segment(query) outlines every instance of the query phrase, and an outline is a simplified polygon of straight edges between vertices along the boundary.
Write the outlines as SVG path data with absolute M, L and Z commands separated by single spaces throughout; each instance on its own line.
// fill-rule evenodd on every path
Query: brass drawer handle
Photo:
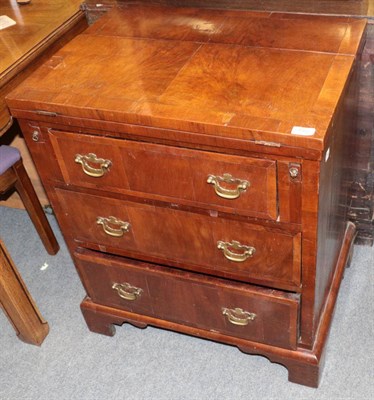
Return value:
M 75 162 L 82 165 L 82 169 L 85 174 L 92 177 L 101 177 L 108 172 L 112 164 L 111 160 L 102 159 L 104 158 L 98 158 L 95 153 L 90 153 L 86 155 L 76 154 L 75 158 Z M 89 163 L 94 164 L 98 164 L 99 168 L 92 167 Z
M 256 314 L 245 311 L 244 310 L 240 308 L 230 309 L 226 308 L 222 308 L 222 314 L 226 316 L 228 321 L 232 324 L 242 326 L 247 326 L 249 322 L 254 320 L 256 318 Z
M 253 246 L 243 245 L 236 241 L 229 242 L 217 241 L 217 248 L 223 251 L 224 256 L 230 261 L 239 262 L 243 262 L 254 255 L 256 250 Z M 239 253 L 231 251 L 230 248 L 241 251 L 243 253 Z
M 125 234 L 123 233 L 129 232 L 131 226 L 129 222 L 125 222 L 116 218 L 117 217 L 109 216 L 108 218 L 99 216 L 96 221 L 98 225 L 102 225 L 104 232 L 110 236 L 117 237 L 121 237 Z
M 250 182 L 244 180 L 233 178 L 231 174 L 226 173 L 222 176 L 209 175 L 207 179 L 207 183 L 214 185 L 215 193 L 220 197 L 227 199 L 235 199 L 240 196 L 241 192 L 245 191 L 250 186 Z M 229 189 L 221 186 L 221 181 L 231 185 L 233 184 L 237 185 L 235 189 Z
M 138 288 L 129 284 L 130 283 L 121 283 L 123 284 L 118 283 L 114 283 L 112 287 L 112 289 L 116 290 L 119 297 L 121 297 L 121 298 L 129 301 L 133 301 L 140 297 L 143 291 L 141 288 Z

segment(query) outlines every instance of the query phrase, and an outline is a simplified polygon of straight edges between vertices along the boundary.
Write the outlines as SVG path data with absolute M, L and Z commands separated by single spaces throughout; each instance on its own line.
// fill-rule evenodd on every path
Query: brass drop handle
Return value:
M 96 220 L 97 224 L 102 226 L 103 229 L 106 234 L 113 237 L 121 237 L 125 234 L 123 233 L 129 232 L 131 226 L 129 222 L 125 222 L 121 220 L 120 220 L 113 216 L 106 217 L 102 217 L 98 216 Z
M 234 199 L 238 198 L 241 194 L 241 192 L 245 191 L 250 185 L 249 181 L 233 178 L 231 174 L 226 173 L 222 176 L 209 175 L 207 179 L 207 183 L 214 185 L 214 188 L 217 195 L 225 199 Z M 228 189 L 220 184 L 223 182 L 230 185 L 236 185 L 236 188 L 232 189 Z
M 223 251 L 224 256 L 230 261 L 239 262 L 243 262 L 254 255 L 256 250 L 253 246 L 243 245 L 236 241 L 229 242 L 217 241 L 217 248 Z M 241 253 L 235 252 L 230 250 L 230 248 L 241 251 Z
M 108 172 L 112 164 L 110 160 L 99 158 L 94 153 L 90 153 L 85 155 L 77 154 L 76 153 L 75 160 L 76 163 L 81 164 L 83 172 L 87 175 L 93 177 L 101 177 Z M 90 165 L 90 164 L 98 165 L 98 169 Z
M 117 291 L 118 296 L 124 299 L 129 301 L 133 301 L 140 297 L 143 291 L 143 289 L 133 286 L 128 283 L 115 283 L 112 285 L 112 289 Z
M 239 308 L 230 309 L 226 307 L 222 308 L 222 314 L 226 316 L 228 321 L 233 325 L 244 326 L 248 325 L 249 322 L 254 320 L 256 318 L 256 314 L 245 311 L 243 309 Z

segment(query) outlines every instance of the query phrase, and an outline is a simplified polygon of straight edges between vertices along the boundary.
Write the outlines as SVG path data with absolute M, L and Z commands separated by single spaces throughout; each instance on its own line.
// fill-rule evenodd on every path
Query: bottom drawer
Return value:
M 75 262 L 89 297 L 96 303 L 123 309 L 128 311 L 207 330 L 285 348 L 295 349 L 297 340 L 298 312 L 299 298 L 297 294 L 287 293 L 200 275 L 113 256 L 104 255 L 79 248 L 75 254 Z

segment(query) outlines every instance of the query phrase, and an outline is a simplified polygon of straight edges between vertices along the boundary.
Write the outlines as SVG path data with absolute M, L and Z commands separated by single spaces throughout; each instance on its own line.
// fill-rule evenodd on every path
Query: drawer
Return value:
M 128 311 L 207 330 L 213 330 L 224 334 L 285 348 L 296 349 L 299 297 L 295 294 L 260 288 L 250 285 L 232 283 L 224 280 L 206 277 L 202 275 L 177 271 L 167 268 L 129 260 L 78 249 L 74 258 L 88 295 L 94 302 Z
M 192 204 L 207 208 L 220 208 L 232 212 L 273 220 L 277 219 L 276 162 L 272 160 L 217 154 L 212 152 L 185 149 L 168 146 L 117 139 L 67 133 L 49 129 L 51 142 L 64 179 L 67 184 L 135 194 L 139 196 L 150 196 L 176 203 Z
M 262 226 L 227 219 L 167 208 L 75 192 L 56 188 L 56 193 L 67 220 L 71 234 L 77 241 L 94 244 L 102 251 L 178 266 L 178 267 L 284 289 L 297 291 L 300 285 L 300 234 L 291 234 L 287 232 L 268 229 Z

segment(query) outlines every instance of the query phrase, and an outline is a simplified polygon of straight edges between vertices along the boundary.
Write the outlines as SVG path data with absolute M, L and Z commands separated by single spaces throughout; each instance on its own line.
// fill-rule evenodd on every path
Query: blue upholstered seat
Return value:
M 14 188 L 18 193 L 38 233 L 48 253 L 52 255 L 57 253 L 59 246 L 34 189 L 22 162 L 21 154 L 17 148 L 11 146 L 1 145 L 0 148 L 0 195 Z
M 0 147 L 0 175 L 2 174 L 16 163 L 21 157 L 20 153 L 18 149 L 10 146 L 3 145 L 1 146 Z

